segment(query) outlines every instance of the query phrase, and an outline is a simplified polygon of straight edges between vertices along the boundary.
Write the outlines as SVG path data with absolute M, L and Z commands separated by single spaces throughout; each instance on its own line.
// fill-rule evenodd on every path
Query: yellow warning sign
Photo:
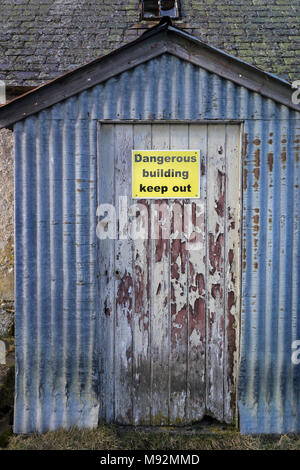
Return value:
M 145 199 L 150 198 L 156 198 L 160 199 L 165 198 L 200 198 L 200 150 L 132 150 L 132 197 Z

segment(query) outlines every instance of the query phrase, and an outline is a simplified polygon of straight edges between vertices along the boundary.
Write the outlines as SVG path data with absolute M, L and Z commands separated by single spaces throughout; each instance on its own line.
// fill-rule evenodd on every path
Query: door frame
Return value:
M 101 125 L 106 124 L 150 124 L 154 125 L 163 124 L 200 124 L 207 125 L 211 124 L 216 125 L 225 125 L 227 124 L 238 125 L 240 129 L 239 148 L 239 164 L 240 186 L 240 206 L 239 210 L 240 218 L 240 222 L 239 227 L 240 231 L 239 238 L 239 271 L 237 275 L 238 282 L 237 286 L 238 298 L 237 307 L 238 314 L 236 320 L 238 324 L 236 328 L 236 343 L 237 357 L 235 367 L 235 407 L 234 405 L 235 426 L 238 430 L 240 419 L 239 415 L 238 400 L 239 374 L 241 351 L 241 330 L 242 300 L 243 252 L 244 244 L 243 242 L 244 224 L 244 161 L 246 156 L 245 135 L 245 120 L 241 119 L 198 119 L 200 120 L 186 119 L 181 120 L 173 119 L 98 119 L 96 123 L 96 207 L 98 207 L 99 199 L 98 174 L 100 153 L 99 144 L 99 137 Z M 99 243 L 97 239 L 97 260 L 99 255 Z

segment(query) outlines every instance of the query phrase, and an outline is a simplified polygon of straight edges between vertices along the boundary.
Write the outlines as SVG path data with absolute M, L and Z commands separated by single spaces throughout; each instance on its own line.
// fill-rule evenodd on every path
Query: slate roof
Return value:
M 36 86 L 41 84 L 109 52 L 134 39 L 148 27 L 148 23 L 139 21 L 139 0 L 2 0 L 0 20 L 0 79 L 6 80 L 8 85 Z M 208 43 L 240 58 L 267 71 L 289 80 L 300 78 L 300 0 L 182 0 L 182 19 L 174 24 Z
M 249 64 L 223 51 L 205 43 L 194 36 L 188 34 L 184 31 L 173 26 L 169 18 L 164 18 L 160 23 L 146 32 L 136 40 L 108 54 L 74 70 L 69 72 L 10 101 L 0 107 L 0 128 L 5 127 L 12 128 L 13 124 L 25 118 L 101 83 L 117 75 L 164 54 L 171 54 L 230 81 L 294 109 L 300 112 L 300 105 L 293 102 L 292 97 L 292 88 L 289 82 Z

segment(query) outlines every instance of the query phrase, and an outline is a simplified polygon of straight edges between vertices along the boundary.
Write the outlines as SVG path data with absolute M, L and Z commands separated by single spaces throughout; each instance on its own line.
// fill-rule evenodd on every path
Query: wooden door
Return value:
M 239 125 L 185 124 L 104 124 L 100 123 L 98 135 L 98 204 L 111 204 L 115 209 L 117 221 L 114 227 L 110 209 L 99 211 L 98 228 L 102 235 L 98 242 L 99 253 L 100 377 L 101 420 L 126 424 L 155 425 L 182 424 L 200 421 L 206 415 L 231 424 L 236 417 L 236 377 L 238 334 L 240 269 L 240 129 Z M 201 198 L 192 200 L 146 200 L 132 201 L 131 196 L 131 149 L 182 149 L 201 149 Z M 132 221 L 136 215 L 128 209 L 135 202 L 143 205 L 148 214 L 148 238 L 130 239 Z M 174 237 L 174 213 L 181 218 L 183 230 L 180 238 Z M 115 231 L 117 239 L 103 238 L 103 233 Z M 164 227 L 170 221 L 170 237 L 164 238 Z M 193 227 L 187 234 L 184 229 L 187 222 Z M 154 223 L 158 237 L 152 239 Z M 150 215 L 155 203 L 156 218 Z

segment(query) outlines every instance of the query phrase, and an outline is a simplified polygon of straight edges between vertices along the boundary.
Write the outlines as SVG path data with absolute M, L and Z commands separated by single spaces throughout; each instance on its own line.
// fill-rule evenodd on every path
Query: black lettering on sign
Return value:
M 162 185 L 164 186 L 154 186 L 154 187 L 150 185 L 146 186 L 147 185 L 140 184 L 140 191 L 141 193 L 154 192 L 161 192 L 161 194 L 163 194 L 168 191 L 168 186 Z

